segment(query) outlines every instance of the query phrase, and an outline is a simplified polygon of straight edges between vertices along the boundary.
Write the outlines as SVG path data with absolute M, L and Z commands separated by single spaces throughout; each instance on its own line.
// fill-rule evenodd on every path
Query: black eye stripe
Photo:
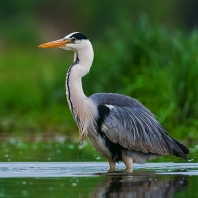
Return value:
M 77 33 L 75 33 L 70 36 L 70 38 L 75 38 L 76 40 L 80 40 L 87 39 L 85 40 L 89 39 L 83 34 L 79 32 Z

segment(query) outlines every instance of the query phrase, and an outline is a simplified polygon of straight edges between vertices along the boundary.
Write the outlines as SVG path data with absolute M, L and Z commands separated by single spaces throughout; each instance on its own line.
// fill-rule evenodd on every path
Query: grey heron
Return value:
M 126 167 L 127 172 L 133 172 L 133 163 L 145 163 L 146 160 L 154 159 L 158 156 L 163 155 L 173 155 L 187 159 L 186 156 L 189 152 L 188 148 L 178 141 L 169 136 L 167 132 L 162 127 L 151 112 L 138 101 L 133 98 L 119 94 L 109 93 L 97 93 L 88 97 L 84 94 L 81 80 L 89 71 L 92 65 L 94 54 L 91 42 L 89 40 L 85 35 L 79 32 L 74 32 L 61 39 L 39 45 L 40 48 L 51 48 L 56 47 L 74 51 L 74 61 L 67 71 L 66 80 L 66 92 L 68 104 L 74 119 L 79 128 L 79 133 L 81 138 L 87 136 L 90 142 L 97 151 L 108 160 L 110 168 L 109 171 L 115 171 L 116 162 L 123 161 Z

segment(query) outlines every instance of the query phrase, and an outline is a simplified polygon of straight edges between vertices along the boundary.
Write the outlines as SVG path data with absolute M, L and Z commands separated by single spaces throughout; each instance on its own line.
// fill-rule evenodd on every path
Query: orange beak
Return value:
M 67 45 L 67 43 L 70 43 L 69 39 L 63 40 L 64 39 L 60 39 L 58 40 L 57 40 L 45 43 L 38 46 L 40 48 L 50 48 L 63 47 Z

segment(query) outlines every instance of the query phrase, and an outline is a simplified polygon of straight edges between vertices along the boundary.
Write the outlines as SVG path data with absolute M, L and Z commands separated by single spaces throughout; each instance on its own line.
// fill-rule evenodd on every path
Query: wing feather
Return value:
M 166 131 L 162 128 L 158 121 L 156 120 L 154 115 L 138 101 L 132 98 L 118 94 L 111 94 L 104 93 L 100 94 L 95 94 L 90 97 L 97 105 L 111 105 L 110 112 L 108 116 L 105 119 L 100 128 L 113 143 L 118 143 L 125 148 L 129 150 L 139 151 L 145 153 L 153 153 L 161 155 L 165 155 L 172 154 L 186 158 L 186 157 L 182 149 L 188 149 L 183 145 L 172 138 L 168 135 Z M 180 148 L 181 144 L 184 148 Z

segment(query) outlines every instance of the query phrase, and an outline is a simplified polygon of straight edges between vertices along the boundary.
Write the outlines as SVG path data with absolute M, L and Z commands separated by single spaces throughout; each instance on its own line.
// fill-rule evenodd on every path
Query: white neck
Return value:
M 91 100 L 85 96 L 82 86 L 82 80 L 81 82 L 82 77 L 88 73 L 92 64 L 93 60 L 93 51 L 91 43 L 90 42 L 82 49 L 78 49 L 78 50 L 74 52 L 74 62 L 70 67 L 68 70 L 66 78 L 66 91 L 67 99 L 69 106 L 70 109 L 77 124 L 79 128 L 80 132 L 81 135 L 86 134 L 88 129 L 90 120 L 94 120 L 94 116 L 96 115 L 96 108 Z

